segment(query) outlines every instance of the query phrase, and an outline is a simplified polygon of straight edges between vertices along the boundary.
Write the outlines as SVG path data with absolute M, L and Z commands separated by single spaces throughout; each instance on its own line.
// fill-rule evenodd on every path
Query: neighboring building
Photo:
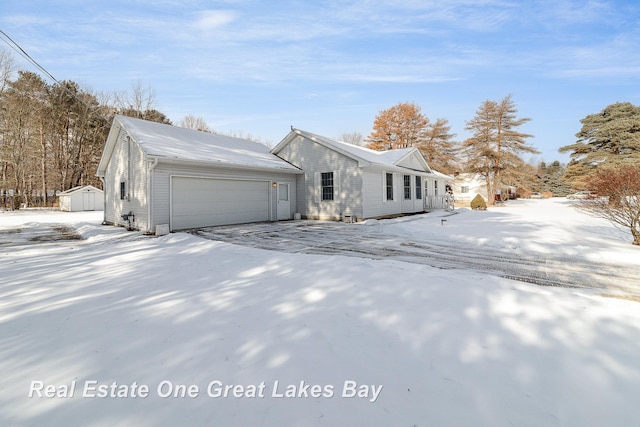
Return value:
M 99 211 L 103 210 L 104 192 L 96 187 L 89 185 L 85 186 L 80 186 L 58 193 L 60 210 L 65 211 Z
M 455 176 L 452 184 L 452 190 L 456 201 L 469 202 L 479 193 L 487 203 L 488 201 L 486 182 L 482 176 L 470 173 L 462 173 Z
M 297 177 L 297 208 L 303 218 L 338 220 L 346 216 L 355 219 L 373 218 L 400 214 L 421 212 L 445 207 L 446 185 L 452 178 L 434 171 L 430 168 L 418 149 L 412 148 L 380 152 L 292 128 L 290 132 L 271 152 L 305 172 Z
M 153 233 L 158 225 L 176 230 L 228 224 L 288 219 L 292 218 L 296 204 L 296 178 L 302 171 L 270 153 L 268 147 L 256 142 L 136 119 L 118 115 L 114 119 L 96 174 L 103 180 L 105 191 L 104 203 L 105 209 L 104 222 Z
M 478 193 L 482 196 L 486 202 L 489 202 L 489 197 L 487 193 L 487 186 L 485 178 L 480 175 L 471 173 L 462 173 L 455 176 L 451 185 L 455 200 L 463 202 L 470 202 Z M 510 186 L 506 186 L 498 190 L 497 194 L 492 197 L 499 197 L 503 200 L 505 200 L 516 197 L 516 187 Z

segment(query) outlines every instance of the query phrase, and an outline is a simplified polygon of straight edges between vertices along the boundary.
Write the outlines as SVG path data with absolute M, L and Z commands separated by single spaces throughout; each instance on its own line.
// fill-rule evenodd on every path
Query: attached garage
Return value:
M 198 177 L 186 177 L 172 176 L 171 181 L 171 215 L 170 226 L 172 230 L 180 230 L 201 227 L 265 221 L 270 221 L 270 193 L 271 183 L 267 181 L 241 180 L 231 179 L 217 179 Z
M 303 171 L 271 153 L 269 147 L 261 143 L 208 132 L 204 132 L 117 115 L 114 119 L 97 171 L 104 184 L 104 223 L 119 225 L 153 234 L 162 232 L 221 225 L 292 219 L 296 211 L 296 184 Z

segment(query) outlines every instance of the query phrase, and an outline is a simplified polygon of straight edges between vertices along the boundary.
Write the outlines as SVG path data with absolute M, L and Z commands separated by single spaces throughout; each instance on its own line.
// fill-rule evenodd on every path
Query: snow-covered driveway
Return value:
M 445 426 L 637 426 L 640 391 L 640 316 L 638 302 L 599 296 L 609 291 L 536 286 L 486 274 L 485 264 L 493 269 L 543 265 L 554 262 L 563 273 L 587 265 L 625 270 L 631 278 L 640 270 L 639 249 L 608 223 L 586 216 L 560 201 L 528 201 L 485 212 L 462 211 L 446 218 L 433 214 L 356 224 L 289 222 L 227 228 L 227 237 L 282 251 L 257 249 L 178 233 L 157 237 L 101 225 L 102 213 L 32 211 L 0 213 L 0 242 L 0 268 L 0 426 L 135 426 L 215 425 L 314 426 L 354 425 Z M 36 236 L 64 224 L 77 232 L 83 240 L 50 240 Z M 221 385 L 231 392 L 221 396 Z
M 357 224 L 315 221 L 293 221 L 237 225 L 193 230 L 192 234 L 209 239 L 264 249 L 296 253 L 355 256 L 373 259 L 389 259 L 427 265 L 443 269 L 467 269 L 546 286 L 553 286 L 600 289 L 607 293 L 622 293 L 640 297 L 640 271 L 637 265 L 625 263 L 620 257 L 605 257 L 599 260 L 590 259 L 590 255 L 606 247 L 605 241 L 597 248 L 575 244 L 575 236 L 566 242 L 564 250 L 541 250 L 534 245 L 546 246 L 544 241 L 536 242 L 524 232 L 513 230 L 513 234 L 505 236 L 505 227 L 485 224 L 484 221 L 509 210 L 496 207 L 494 212 L 472 212 L 468 210 L 459 210 L 454 213 L 441 212 L 382 221 L 368 221 Z M 557 200 L 529 200 L 512 203 L 512 208 L 544 209 L 549 214 L 556 210 L 558 216 L 586 217 L 570 205 Z M 472 239 L 456 226 L 458 222 L 464 227 L 470 222 L 470 215 L 480 220 L 478 226 L 486 235 Z M 551 215 L 555 219 L 546 225 L 556 228 L 567 226 Z M 624 234 L 611 227 L 608 236 L 623 238 Z M 554 239 L 556 232 L 546 232 L 546 239 Z M 627 243 L 630 255 L 639 250 Z M 406 226 L 411 226 L 415 233 L 406 234 Z M 521 248 L 523 240 L 530 244 L 530 248 Z M 591 224 L 591 232 L 597 231 L 597 225 Z M 596 224 L 598 219 L 587 217 Z

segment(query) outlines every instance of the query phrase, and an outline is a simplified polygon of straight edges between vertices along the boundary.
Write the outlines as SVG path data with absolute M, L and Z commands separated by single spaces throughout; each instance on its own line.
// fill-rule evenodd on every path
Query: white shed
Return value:
M 65 211 L 102 211 L 104 208 L 104 194 L 102 190 L 90 185 L 75 187 L 60 193 L 59 196 L 60 210 Z

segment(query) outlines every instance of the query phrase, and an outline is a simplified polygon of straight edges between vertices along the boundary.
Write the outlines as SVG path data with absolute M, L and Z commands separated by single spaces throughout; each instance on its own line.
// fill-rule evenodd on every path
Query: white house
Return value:
M 59 193 L 59 198 L 60 210 L 65 211 L 98 211 L 103 210 L 104 204 L 103 205 L 104 192 L 96 187 L 89 185 L 84 186 L 78 186 Z
M 269 152 L 268 147 L 256 142 L 141 120 L 118 115 L 112 124 L 97 171 L 104 184 L 104 222 L 153 233 L 157 226 L 177 230 L 227 224 L 266 221 L 292 218 L 296 205 L 296 177 L 303 172 Z
M 431 170 L 417 148 L 379 152 L 294 129 L 271 151 L 265 145 L 246 140 L 146 121 L 118 115 L 114 119 L 97 171 L 104 184 L 104 222 L 153 233 L 161 229 L 177 230 L 229 224 L 292 219 L 297 212 L 306 219 L 359 219 L 418 212 L 444 207 L 445 185 L 452 178 Z
M 487 188 L 486 179 L 479 174 L 469 173 L 461 173 L 456 176 L 451 184 L 454 195 L 456 201 L 466 201 L 470 202 L 477 194 L 480 194 L 486 202 L 489 202 L 489 196 L 487 193 Z M 516 186 L 505 186 L 497 189 L 497 194 L 504 200 L 515 197 L 516 191 Z M 494 199 L 497 195 L 493 195 Z
M 487 188 L 485 179 L 479 175 L 468 173 L 462 173 L 457 175 L 456 175 L 452 183 L 452 188 L 454 195 L 456 201 L 463 201 L 470 202 L 479 193 L 487 203 L 488 201 Z
M 413 148 L 385 151 L 377 151 L 335 140 L 294 128 L 271 152 L 302 170 L 303 174 L 297 176 L 297 210 L 306 219 L 339 219 L 346 216 L 357 219 L 371 218 L 408 213 L 422 212 L 432 209 L 445 207 L 445 185 L 453 178 L 433 171 L 417 148 Z

